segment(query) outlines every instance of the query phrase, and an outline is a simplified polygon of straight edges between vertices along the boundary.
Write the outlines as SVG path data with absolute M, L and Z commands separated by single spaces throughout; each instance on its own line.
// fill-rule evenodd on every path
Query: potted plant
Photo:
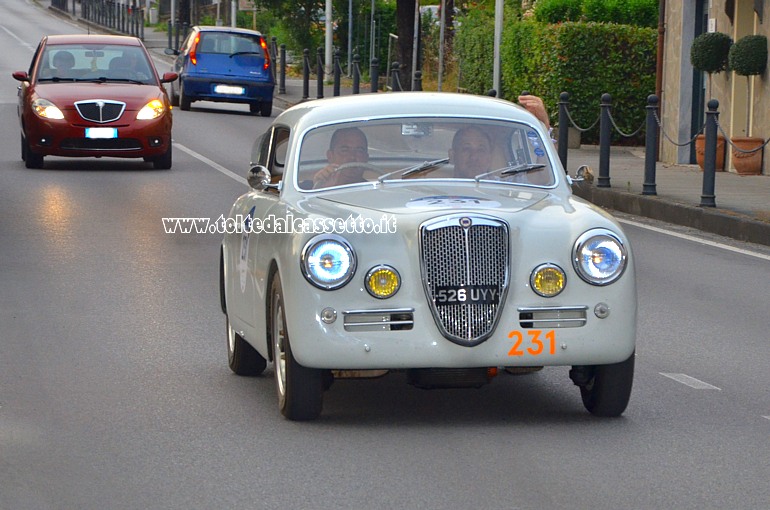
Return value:
M 751 81 L 751 77 L 762 74 L 767 66 L 768 57 L 767 38 L 763 35 L 747 35 L 737 41 L 730 49 L 728 57 L 729 68 L 739 75 L 746 76 L 747 82 L 746 137 L 732 137 L 731 142 L 733 147 L 732 152 L 732 162 L 738 174 L 745 175 L 757 175 L 761 173 L 763 153 L 764 139 L 750 136 Z
M 712 75 L 727 70 L 729 52 L 732 45 L 732 39 L 726 34 L 719 32 L 708 32 L 699 35 L 693 41 L 690 53 L 690 61 L 695 70 L 708 73 L 708 96 L 711 97 Z M 725 140 L 723 136 L 717 135 L 717 154 L 716 169 L 722 171 L 724 168 Z M 699 165 L 703 170 L 705 135 L 701 134 L 697 136 L 695 141 L 696 159 Z

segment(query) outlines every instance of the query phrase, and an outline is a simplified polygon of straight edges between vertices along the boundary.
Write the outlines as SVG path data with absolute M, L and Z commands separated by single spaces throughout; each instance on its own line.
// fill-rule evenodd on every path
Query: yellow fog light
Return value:
M 566 277 L 564 271 L 559 267 L 553 264 L 544 264 L 535 268 L 530 279 L 531 286 L 534 292 L 544 297 L 552 297 L 557 295 L 564 289 L 566 282 Z
M 400 275 L 395 269 L 389 266 L 382 265 L 372 268 L 366 275 L 365 283 L 367 291 L 375 298 L 384 299 L 393 296 L 398 290 L 400 286 Z

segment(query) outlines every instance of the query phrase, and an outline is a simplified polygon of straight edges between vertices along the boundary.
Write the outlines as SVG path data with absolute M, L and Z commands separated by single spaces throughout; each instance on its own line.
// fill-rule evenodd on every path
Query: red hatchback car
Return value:
M 44 156 L 144 158 L 157 169 L 169 169 L 172 164 L 172 119 L 170 102 L 163 84 L 177 80 L 177 73 L 167 72 L 160 78 L 142 41 L 136 37 L 107 35 L 51 35 L 43 38 L 36 49 L 29 70 L 13 72 L 13 77 L 20 82 L 18 111 L 21 131 L 21 155 L 27 168 L 42 168 Z

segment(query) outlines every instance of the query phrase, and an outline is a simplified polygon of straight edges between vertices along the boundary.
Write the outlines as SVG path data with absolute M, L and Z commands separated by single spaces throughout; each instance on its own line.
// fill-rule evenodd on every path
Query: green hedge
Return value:
M 599 22 L 634 25 L 656 28 L 658 23 L 659 0 L 539 0 L 534 9 L 535 20 L 546 23 L 556 23 L 572 21 Z
M 501 50 L 501 96 L 512 101 L 524 90 L 543 97 L 554 125 L 558 119 L 558 102 L 561 91 L 570 93 L 570 113 L 575 123 L 582 128 L 590 127 L 599 116 L 601 95 L 606 92 L 612 96 L 612 115 L 619 128 L 627 134 L 636 131 L 645 119 L 646 98 L 655 91 L 657 33 L 655 29 L 626 25 L 574 22 L 547 24 L 531 21 L 508 23 L 504 29 Z M 458 31 L 456 48 L 462 71 L 462 86 L 472 93 L 482 94 L 492 87 L 493 19 L 487 16 L 485 25 L 483 16 L 471 15 L 463 19 L 463 29 L 467 20 L 474 23 L 472 30 Z M 598 124 L 594 129 L 583 134 L 583 142 L 588 143 L 598 142 Z M 613 128 L 613 140 L 624 139 Z

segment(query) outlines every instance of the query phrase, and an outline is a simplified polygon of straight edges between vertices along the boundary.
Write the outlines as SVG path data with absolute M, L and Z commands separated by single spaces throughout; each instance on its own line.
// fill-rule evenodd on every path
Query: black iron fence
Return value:
M 144 26 L 145 12 L 143 7 L 139 6 L 135 0 L 129 4 L 118 2 L 114 0 L 51 0 L 51 7 L 66 13 L 70 13 L 74 16 L 113 32 L 129 35 L 144 39 Z

